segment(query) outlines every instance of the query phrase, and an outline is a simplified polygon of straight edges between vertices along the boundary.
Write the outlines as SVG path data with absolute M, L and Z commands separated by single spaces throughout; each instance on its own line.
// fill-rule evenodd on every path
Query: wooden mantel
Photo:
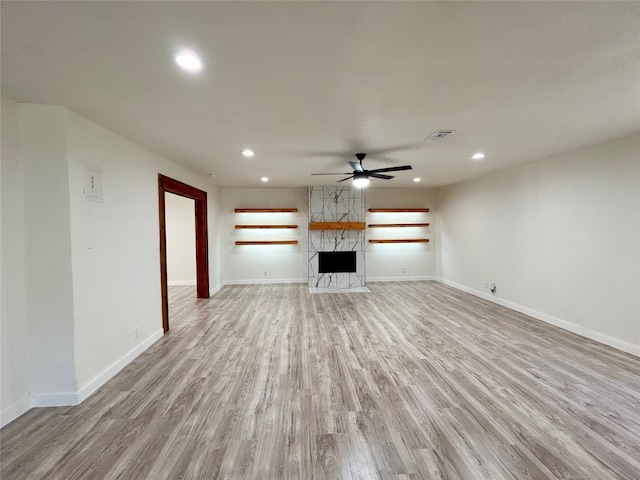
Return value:
M 366 222 L 309 222 L 309 230 L 364 230 L 366 227 Z

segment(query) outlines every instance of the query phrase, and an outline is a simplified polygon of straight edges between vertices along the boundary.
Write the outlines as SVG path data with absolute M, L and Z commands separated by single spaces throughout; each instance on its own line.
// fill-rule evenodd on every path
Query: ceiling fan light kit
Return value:
M 357 188 L 364 188 L 368 186 L 370 182 L 368 175 L 367 175 L 363 172 L 354 172 L 353 182 L 353 186 Z

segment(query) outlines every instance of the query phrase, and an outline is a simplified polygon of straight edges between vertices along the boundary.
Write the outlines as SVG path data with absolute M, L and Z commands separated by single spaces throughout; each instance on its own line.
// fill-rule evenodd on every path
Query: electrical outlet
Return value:
M 267 276 L 267 272 L 265 270 L 264 274 L 265 278 Z
M 134 327 L 134 339 L 137 339 L 138 337 L 138 327 Z
M 401 273 L 405 274 L 406 272 L 406 267 L 401 267 Z

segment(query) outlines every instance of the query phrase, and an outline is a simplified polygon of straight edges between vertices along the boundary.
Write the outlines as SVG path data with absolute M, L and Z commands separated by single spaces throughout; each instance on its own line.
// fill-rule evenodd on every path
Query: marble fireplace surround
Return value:
M 310 226 L 308 236 L 309 240 L 308 277 L 309 290 L 313 293 L 334 292 L 367 292 L 365 268 L 365 232 L 364 228 L 365 216 L 364 191 L 346 186 L 314 186 L 309 188 L 309 218 Z M 356 272 L 319 273 L 318 252 L 337 252 L 339 251 L 356 251 Z M 319 225 L 317 230 L 311 225 L 318 222 L 344 222 L 344 225 L 334 225 L 329 228 L 325 225 Z

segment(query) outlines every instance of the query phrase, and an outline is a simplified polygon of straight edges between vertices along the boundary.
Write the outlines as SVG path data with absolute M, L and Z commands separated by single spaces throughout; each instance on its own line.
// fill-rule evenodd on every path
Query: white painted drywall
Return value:
M 366 267 L 367 281 L 416 280 L 431 280 L 435 274 L 435 252 L 437 247 L 433 233 L 434 229 L 435 190 L 427 188 L 423 189 L 379 189 L 371 188 L 366 191 L 365 202 L 367 211 L 366 250 Z M 427 238 L 431 241 L 426 244 L 369 244 L 368 239 L 386 239 Z M 430 213 L 369 213 L 368 208 L 430 208 Z M 393 223 L 429 223 L 431 227 L 371 228 L 367 226 L 372 223 L 376 224 Z
M 438 275 L 448 282 L 477 293 L 489 293 L 484 287 L 486 282 L 496 283 L 498 300 L 579 333 L 640 355 L 640 135 L 623 139 L 496 173 L 485 177 L 439 189 L 437 200 Z
M 192 173 L 135 145 L 122 137 L 62 107 L 15 103 L 2 98 L 1 257 L 2 265 L 1 298 L 2 391 L 0 409 L 4 425 L 32 406 L 72 404 L 85 398 L 161 336 L 161 298 L 159 266 L 158 172 L 207 191 L 208 198 L 210 287 L 213 293 L 220 288 L 220 192 L 207 178 Z M 102 203 L 88 202 L 83 194 L 88 168 L 103 174 L 103 199 Z
M 161 333 L 161 294 L 159 270 L 158 172 L 208 192 L 208 200 L 210 285 L 213 291 L 219 286 L 218 226 L 219 210 L 219 191 L 208 178 L 194 174 L 145 150 L 122 137 L 71 111 L 66 111 L 69 161 L 75 321 L 75 350 L 79 396 L 84 398 L 120 369 L 132 356 Z M 101 204 L 86 201 L 83 194 L 86 167 L 103 172 L 103 200 Z
M 37 105 L 19 104 L 21 149 L 23 161 L 25 249 L 26 314 L 28 327 L 29 387 L 32 403 L 59 404 L 73 404 L 76 399 L 76 379 L 74 349 L 74 303 L 72 286 L 69 181 L 67 162 L 65 119 L 66 108 Z
M 166 192 L 165 199 L 165 208 L 166 216 L 165 221 L 166 231 L 167 265 L 168 284 L 196 285 L 196 271 L 195 200 Z
M 222 247 L 223 269 L 223 280 L 225 284 L 280 282 L 307 282 L 308 220 L 308 201 L 306 188 L 284 189 L 256 188 L 222 188 L 222 208 L 223 242 Z M 298 240 L 298 245 L 236 246 L 235 240 L 276 240 L 279 239 L 291 239 Z M 298 229 L 253 230 L 249 229 L 235 230 L 235 224 L 298 224 Z M 234 213 L 234 208 L 298 208 L 298 213 Z
M 30 407 L 28 380 L 27 335 L 25 278 L 25 252 L 23 170 L 22 158 L 20 150 L 18 104 L 5 97 L 0 97 L 1 122 L 0 180 L 0 305 L 0 426 L 4 425 L 26 411 Z

